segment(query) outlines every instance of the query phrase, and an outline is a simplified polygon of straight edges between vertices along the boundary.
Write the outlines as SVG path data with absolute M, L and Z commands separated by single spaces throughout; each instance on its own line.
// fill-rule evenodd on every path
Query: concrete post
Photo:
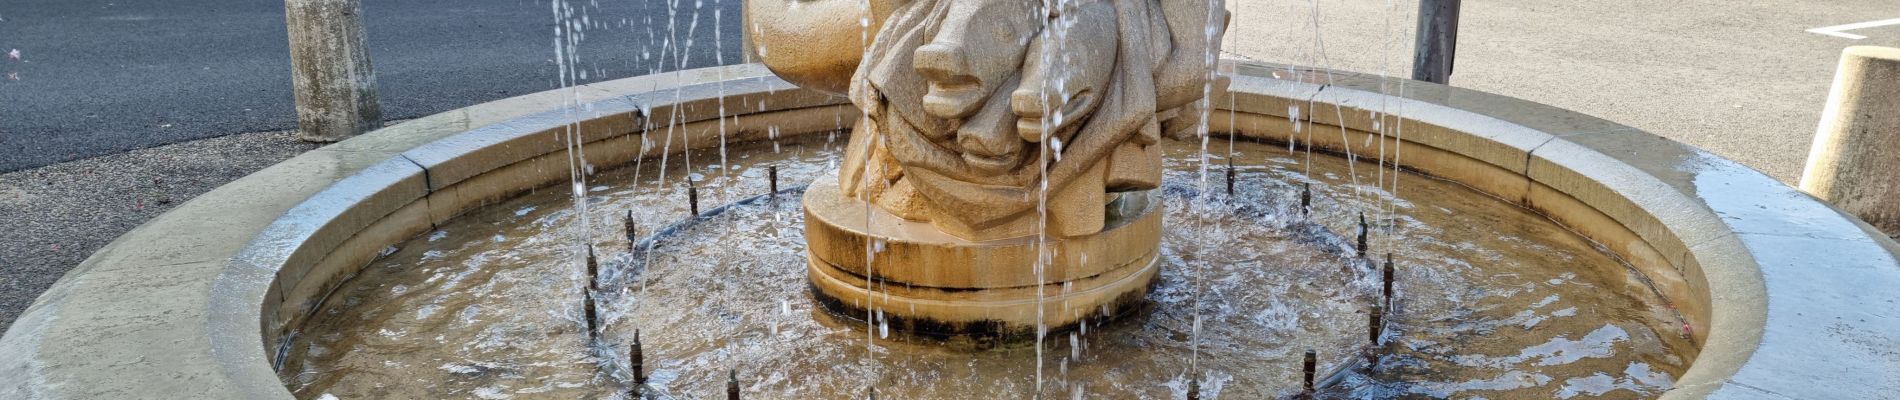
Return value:
M 1421 0 L 1419 8 L 1412 79 L 1443 84 L 1447 84 L 1453 69 L 1461 0 Z
M 375 80 L 365 43 L 366 34 L 359 0 L 285 0 L 286 14 L 300 139 L 314 142 L 333 142 L 342 140 L 380 127 L 382 115 L 375 87 Z
M 1868 46 L 1853 46 L 1844 50 L 1811 150 L 1800 185 L 1801 190 L 1832 203 L 1889 233 L 1900 233 L 1900 49 Z

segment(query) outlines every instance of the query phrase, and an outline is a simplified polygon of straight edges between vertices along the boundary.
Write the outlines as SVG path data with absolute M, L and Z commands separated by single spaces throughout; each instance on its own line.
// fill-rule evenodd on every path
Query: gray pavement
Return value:
M 1465 0 L 1452 84 L 1558 106 L 1611 120 L 1710 150 L 1793 185 L 1799 178 L 1842 47 L 1854 45 L 1900 46 L 1900 24 L 1847 32 L 1868 37 L 1858 40 L 1806 32 L 1813 28 L 1900 18 L 1900 0 L 1751 1 L 1693 0 L 1660 2 L 1643 0 Z M 1326 66 L 1348 70 L 1408 77 L 1417 0 L 1227 0 L 1237 13 L 1227 49 L 1247 58 L 1284 63 Z M 1315 3 L 1320 34 L 1314 36 Z
M 0 3 L 0 54 L 18 48 L 20 61 L 0 59 L 0 76 L 16 72 L 17 80 L 0 79 L 0 173 L 177 142 L 239 133 L 291 129 L 295 125 L 283 2 L 266 0 L 115 1 L 111 0 L 14 0 Z M 364 4 L 370 50 L 387 119 L 409 119 L 491 100 L 559 87 L 554 48 L 555 17 L 547 0 L 366 0 Z M 668 0 L 571 1 L 588 8 L 591 27 L 578 53 L 591 81 L 647 74 L 659 70 L 669 13 Z M 739 0 L 704 0 L 701 9 L 692 1 L 672 0 L 681 44 L 690 36 L 687 66 L 713 66 L 721 48 L 728 63 L 738 58 Z M 723 43 L 714 41 L 714 27 L 722 28 Z M 663 64 L 676 68 L 679 62 L 669 55 Z M 714 10 L 723 17 L 715 24 Z

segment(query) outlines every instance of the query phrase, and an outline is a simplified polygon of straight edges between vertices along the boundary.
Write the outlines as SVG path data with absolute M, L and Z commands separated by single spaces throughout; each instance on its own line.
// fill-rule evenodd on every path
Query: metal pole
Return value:
M 1316 392 L 1316 388 L 1315 384 L 1317 375 L 1316 370 L 1317 365 L 1316 358 L 1316 352 L 1312 350 L 1308 350 L 1304 353 L 1303 364 L 1303 394 L 1310 396 Z
M 699 199 L 696 189 L 696 182 L 689 178 L 687 179 L 687 191 L 690 210 L 693 217 L 700 217 L 700 212 L 698 203 Z
M 1420 0 L 1412 79 L 1447 85 L 1453 70 L 1461 0 Z
M 359 0 L 285 0 L 285 8 L 300 139 L 315 142 L 333 142 L 343 140 L 380 127 L 382 115 L 375 87 L 375 80 L 365 43 L 366 34 Z
M 1875 226 L 1890 233 L 1900 232 L 1900 151 L 1894 150 L 1900 147 L 1900 49 L 1869 46 L 1855 46 L 1844 49 L 1800 184 L 1801 190 L 1829 202 Z

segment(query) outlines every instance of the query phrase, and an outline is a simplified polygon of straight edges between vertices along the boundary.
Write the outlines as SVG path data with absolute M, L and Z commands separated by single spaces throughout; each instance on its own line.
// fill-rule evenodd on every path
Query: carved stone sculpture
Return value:
M 1160 137 L 1196 127 L 1227 17 L 1221 1 L 1189 0 L 859 0 L 750 0 L 747 23 L 763 61 L 781 77 L 811 89 L 835 92 L 841 88 L 865 116 L 855 126 L 835 183 L 816 182 L 805 200 L 814 292 L 834 310 L 887 308 L 925 330 L 992 331 L 1023 327 L 1036 312 L 1035 287 L 1063 284 L 1062 306 L 1043 310 L 1047 325 L 1065 325 L 1140 299 L 1154 275 L 1160 227 L 1159 205 L 1148 201 L 1146 190 L 1158 187 L 1161 179 Z M 904 292 L 881 292 L 875 299 L 863 288 L 879 281 L 904 283 Z M 1033 273 L 1038 251 L 1047 250 L 1044 271 Z M 862 22 L 855 31 L 835 25 L 846 20 Z M 848 79 L 841 79 L 842 64 L 856 65 Z M 864 49 L 857 58 L 838 49 Z M 1050 239 L 1039 246 L 1031 237 Z
M 1189 127 L 1200 113 L 1183 109 L 1201 98 L 1208 76 L 1211 46 L 1219 37 L 1209 33 L 1210 17 L 1225 22 L 1217 1 L 1091 0 L 1064 2 L 1051 11 L 1035 0 L 914 0 L 894 6 L 856 72 L 848 95 L 869 116 L 855 131 L 839 179 L 845 195 L 863 198 L 906 220 L 926 221 L 955 236 L 976 241 L 1034 234 L 1039 226 L 1037 204 L 1047 204 L 1049 233 L 1064 236 L 1090 235 L 1103 229 L 1103 207 L 1112 193 L 1156 188 L 1161 174 L 1159 149 L 1155 146 L 1163 128 Z

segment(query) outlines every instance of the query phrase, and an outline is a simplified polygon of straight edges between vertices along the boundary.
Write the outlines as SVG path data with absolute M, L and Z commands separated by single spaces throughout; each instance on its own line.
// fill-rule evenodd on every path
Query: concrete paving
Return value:
M 284 6 L 281 1 L 209 0 L 167 1 L 59 0 L 17 0 L 0 7 L 0 53 L 20 50 L 20 60 L 0 59 L 0 173 L 177 142 L 241 133 L 295 128 Z M 555 18 L 547 0 L 403 0 L 364 2 L 370 51 L 386 119 L 409 119 L 492 100 L 559 87 L 554 44 Z M 578 52 L 588 82 L 676 69 L 680 61 L 661 49 L 667 42 L 669 2 L 678 4 L 670 11 L 690 67 L 713 66 L 721 57 L 729 63 L 738 59 L 739 1 L 630 0 L 571 3 L 586 9 L 590 26 Z M 721 29 L 723 42 L 715 41 L 715 25 Z
M 1765 1 L 1739 2 L 1715 0 L 1668 1 L 1464 0 L 1452 85 L 1540 102 L 1615 121 L 1709 150 L 1792 184 L 1798 181 L 1842 47 L 1857 45 L 1900 47 L 1900 24 L 1848 31 L 1868 38 L 1857 40 L 1806 32 L 1813 28 L 1900 18 L 1900 0 Z M 1325 66 L 1354 71 L 1409 76 L 1418 1 L 1322 0 L 1227 0 L 1236 13 L 1226 49 L 1246 58 L 1272 62 Z

